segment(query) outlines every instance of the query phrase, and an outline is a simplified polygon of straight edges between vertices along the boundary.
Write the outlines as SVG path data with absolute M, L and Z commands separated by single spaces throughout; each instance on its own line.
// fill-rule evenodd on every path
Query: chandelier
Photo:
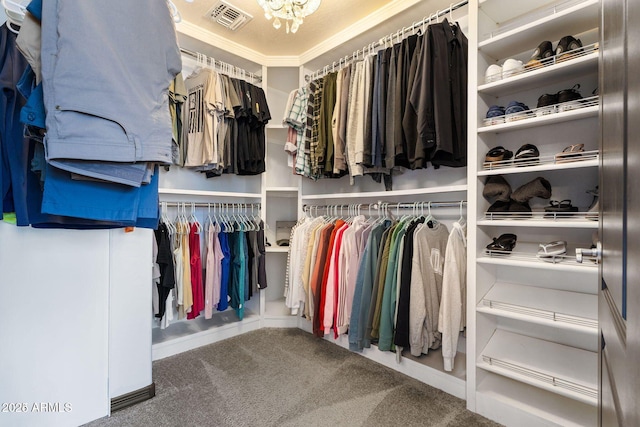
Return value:
M 265 10 L 265 19 L 270 20 L 274 17 L 273 25 L 276 30 L 282 26 L 281 19 L 286 20 L 286 32 L 296 33 L 302 23 L 304 18 L 317 10 L 322 0 L 257 0 L 258 4 Z

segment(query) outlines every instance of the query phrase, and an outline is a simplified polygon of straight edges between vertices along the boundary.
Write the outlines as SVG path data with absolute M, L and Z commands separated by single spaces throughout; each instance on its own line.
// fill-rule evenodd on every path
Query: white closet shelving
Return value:
M 496 282 L 483 297 L 477 306 L 476 311 L 493 315 L 521 320 L 570 330 L 576 330 L 597 335 L 597 298 L 590 294 L 531 286 L 519 285 L 506 282 Z
M 399 203 L 451 201 L 467 201 L 467 168 L 456 168 L 442 167 L 436 170 L 429 164 L 428 169 L 416 170 L 408 170 L 402 174 L 393 176 L 393 189 L 386 192 L 383 184 L 374 182 L 369 176 L 357 176 L 353 185 L 349 184 L 349 178 L 312 180 L 303 178 L 300 187 L 300 201 L 303 206 L 326 205 L 362 204 L 362 214 L 368 214 L 367 205 L 378 203 L 388 203 L 388 209 L 396 215 L 394 204 Z M 467 364 L 467 342 L 464 334 L 460 334 L 453 372 L 445 371 L 441 350 L 435 350 L 419 357 L 412 357 L 408 351 L 404 351 L 399 364 L 394 353 L 379 350 L 374 344 L 359 354 L 390 368 L 396 370 L 462 399 L 466 398 Z M 433 210 L 433 215 L 450 229 L 452 222 L 460 218 L 459 208 Z M 304 74 L 310 74 L 337 59 L 329 53 L 304 65 Z M 454 18 L 462 22 L 464 34 L 468 35 L 466 20 L 467 8 L 454 12 Z M 344 348 L 349 348 L 347 336 L 340 336 L 336 341 L 332 335 L 323 338 Z M 311 333 L 311 324 L 304 319 L 300 319 L 300 327 Z M 346 51 L 363 47 L 347 43 L 339 49 Z M 405 24 L 422 19 L 422 16 L 408 16 Z M 370 214 L 374 216 L 378 213 L 373 209 Z M 376 36 L 371 36 L 369 40 L 377 40 Z M 437 5 L 446 8 L 449 4 Z M 433 6 L 433 13 L 438 8 Z
M 591 370 L 592 366 L 597 363 L 597 352 L 588 351 L 518 334 L 497 328 L 484 348 L 478 360 L 478 367 L 488 371 L 520 381 L 582 402 L 593 406 L 597 405 L 597 370 Z
M 232 308 L 219 312 L 215 310 L 211 319 L 204 319 L 204 315 L 192 320 L 175 320 L 165 329 L 160 329 L 154 320 L 152 335 L 152 359 L 156 360 L 237 335 L 243 333 L 258 329 L 262 326 L 262 307 L 263 291 L 258 291 L 245 304 L 244 318 L 240 320 Z M 264 220 L 264 208 L 261 176 L 247 176 L 225 175 L 207 179 L 203 173 L 184 168 L 172 166 L 169 171 L 161 170 L 159 194 L 160 201 L 175 202 L 223 203 L 231 204 L 262 203 L 261 214 Z M 188 76 L 197 65 L 190 57 L 183 56 L 183 76 Z M 243 61 L 243 65 L 249 71 L 259 75 L 261 71 L 261 65 Z M 195 214 L 203 224 L 207 214 L 207 208 L 198 208 Z M 169 217 L 173 218 L 176 213 L 175 208 L 169 208 Z M 205 237 L 203 233 L 200 237 L 202 243 Z M 207 54 L 211 52 L 201 52 Z
M 590 246 L 599 226 L 597 215 L 587 212 L 593 198 L 587 192 L 598 184 L 598 98 L 591 93 L 597 88 L 599 0 L 543 0 L 517 3 L 504 0 L 472 1 L 472 27 L 477 28 L 475 50 L 470 49 L 470 61 L 478 69 L 472 70 L 469 127 L 476 140 L 476 158 L 469 168 L 469 198 L 476 198 L 474 211 L 470 213 L 468 305 L 472 339 L 468 351 L 468 408 L 507 425 L 597 425 L 597 278 L 598 266 L 592 259 L 576 262 L 575 249 Z M 501 174 L 514 190 L 538 177 L 548 179 L 552 188 L 551 200 L 570 200 L 579 212 L 553 214 L 544 210 L 550 200 L 531 198 L 532 214 L 487 212 L 491 204 L 482 195 L 486 179 Z M 497 81 L 485 81 L 485 72 L 490 64 L 503 64 L 509 57 L 526 63 L 541 41 L 551 40 L 554 50 L 561 38 L 569 35 L 582 40 L 583 50 L 567 58 L 545 60 L 542 67 L 529 69 Z M 558 104 L 553 113 L 542 115 L 536 108 L 539 96 L 573 88 L 577 83 L 584 99 L 570 110 Z M 541 156 L 526 163 L 515 163 L 511 160 L 492 163 L 485 162 L 485 155 L 492 148 L 502 146 L 514 153 L 525 144 L 534 144 Z M 494 125 L 484 117 L 491 105 L 506 105 L 512 100 L 525 103 L 533 111 Z M 489 253 L 484 247 L 505 232 L 518 235 L 515 249 L 506 253 Z M 538 257 L 539 245 L 562 239 L 568 242 L 566 254 L 545 260 Z M 584 152 L 575 157 L 562 157 L 564 147 L 584 143 Z
M 288 156 L 284 150 L 289 127 L 282 124 L 289 93 L 298 87 L 300 67 L 287 66 L 289 67 L 263 67 L 263 76 L 272 119 L 267 126 L 267 170 L 263 178 L 263 204 L 266 208 L 266 237 L 270 245 L 266 249 L 268 255 L 266 264 L 268 280 L 268 287 L 264 292 L 263 325 L 270 327 L 296 327 L 299 319 L 291 315 L 285 304 L 284 291 L 288 246 L 277 246 L 276 227 L 278 221 L 296 221 L 299 210 L 299 177 L 293 174 L 291 166 L 288 162 Z

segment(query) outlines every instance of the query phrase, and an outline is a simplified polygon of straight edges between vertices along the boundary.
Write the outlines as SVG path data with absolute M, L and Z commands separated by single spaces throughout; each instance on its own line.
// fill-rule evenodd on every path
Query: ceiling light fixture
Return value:
M 286 20 L 286 32 L 296 33 L 302 23 L 304 18 L 317 10 L 322 0 L 257 0 L 258 4 L 265 10 L 265 19 L 270 20 L 274 17 L 273 25 L 275 29 L 279 29 L 282 25 L 280 19 Z

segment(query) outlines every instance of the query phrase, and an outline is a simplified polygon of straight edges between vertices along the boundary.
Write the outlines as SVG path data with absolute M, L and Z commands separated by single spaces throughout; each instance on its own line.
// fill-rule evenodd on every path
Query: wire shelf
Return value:
M 495 117 L 485 118 L 482 123 L 486 126 L 490 126 L 535 118 L 555 114 L 561 114 L 565 112 L 573 111 L 600 105 L 599 104 L 599 96 L 593 96 L 591 97 L 585 98 L 537 108 Z
M 565 2 L 535 11 L 529 12 L 523 16 L 517 17 L 511 20 L 505 25 L 503 25 L 495 30 L 484 34 L 484 39 L 479 43 L 484 43 L 505 33 L 527 24 L 533 21 L 546 18 L 551 17 L 568 9 L 584 2 L 584 0 L 569 0 Z
M 488 299 L 482 299 L 482 305 L 484 306 L 493 309 L 505 311 L 543 319 L 550 320 L 554 322 L 564 323 L 591 328 L 597 328 L 598 324 L 597 320 L 578 316 L 565 314 L 554 311 L 539 309 Z
M 514 160 L 513 158 L 507 160 L 495 161 L 485 161 L 482 166 L 484 170 L 497 170 L 515 167 L 548 166 L 564 163 L 573 163 L 599 160 L 599 150 L 591 150 L 589 151 L 561 153 L 553 155 L 548 155 L 523 159 Z
M 495 358 L 485 355 L 482 356 L 483 361 L 493 366 L 511 371 L 518 374 L 527 376 L 533 379 L 561 388 L 585 395 L 592 399 L 597 399 L 598 395 L 598 390 L 575 382 L 556 377 L 556 376 L 542 372 L 506 361 Z
M 599 216 L 598 212 L 557 212 L 534 211 L 530 212 L 486 212 L 481 220 L 486 221 L 515 220 L 521 220 L 525 221 L 532 220 L 557 221 L 569 220 L 576 221 L 589 221 L 598 222 Z
M 484 84 L 494 83 L 508 80 L 514 77 L 524 75 L 545 68 L 559 64 L 563 64 L 581 58 L 586 57 L 593 54 L 599 50 L 599 43 L 594 43 L 567 52 L 559 56 L 554 55 L 550 57 L 534 62 L 525 64 L 523 69 L 519 71 L 510 71 L 508 76 L 504 76 L 503 72 L 486 75 L 484 80 Z
M 567 247 L 567 253 L 559 255 L 538 256 L 537 251 L 533 252 L 503 251 L 485 249 L 484 253 L 485 257 L 499 260 L 522 261 L 535 263 L 558 264 L 566 266 L 573 266 L 583 268 L 591 268 L 597 265 L 597 257 L 583 256 L 584 260 L 583 263 L 577 263 L 575 255 L 570 255 L 571 251 Z

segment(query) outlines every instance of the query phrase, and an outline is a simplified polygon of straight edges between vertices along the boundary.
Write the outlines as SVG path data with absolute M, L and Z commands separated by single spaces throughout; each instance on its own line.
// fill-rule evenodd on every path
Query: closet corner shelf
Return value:
M 298 187 L 290 186 L 292 187 L 278 187 L 275 186 L 271 187 L 266 187 L 265 191 L 267 192 L 268 196 L 279 197 L 288 197 L 293 198 L 297 197 L 298 193 Z
M 285 300 L 286 299 L 282 298 L 277 300 L 267 301 L 265 303 L 265 312 L 263 316 L 273 318 L 290 318 L 294 319 L 297 316 L 291 315 L 291 311 L 285 304 Z
M 289 126 L 282 124 L 274 123 L 270 123 L 265 126 L 267 130 L 268 129 L 288 129 Z
M 536 255 L 540 244 L 528 242 L 517 242 L 516 251 L 510 252 L 496 251 L 488 252 L 483 248 L 477 259 L 477 263 L 540 269 L 555 271 L 560 271 L 590 273 L 597 275 L 598 265 L 592 257 L 585 257 L 583 263 L 577 263 L 575 256 L 575 247 L 589 247 L 588 243 L 576 245 L 568 244 L 566 254 L 554 256 L 553 260 L 554 262 L 538 259 Z
M 509 318 L 564 329 L 570 331 L 585 332 L 597 338 L 598 314 L 598 308 L 597 295 L 553 289 L 507 283 L 497 282 L 492 287 L 484 296 L 476 308 L 478 312 L 500 317 Z
M 376 198 L 385 198 L 402 196 L 423 195 L 444 193 L 467 192 L 467 184 L 464 185 L 454 185 L 435 187 L 402 190 L 382 191 L 368 192 L 350 193 L 342 193 L 303 195 L 301 196 L 302 200 L 316 200 L 335 199 Z
M 498 30 L 488 36 L 488 38 L 479 42 L 478 50 L 496 59 L 502 59 L 515 54 L 521 53 L 523 48 L 528 48 L 531 52 L 543 40 L 551 40 L 555 41 L 568 34 L 578 34 L 590 29 L 598 28 L 599 21 L 599 0 L 585 0 L 580 2 L 573 1 L 565 2 L 566 8 L 562 4 L 546 8 L 547 13 L 537 19 L 525 21 L 528 15 L 533 17 L 533 13 L 521 17 L 523 24 L 515 28 Z M 505 20 L 498 20 L 497 23 Z
M 512 160 L 508 160 L 496 162 L 485 162 L 481 167 L 484 169 L 479 170 L 477 176 L 499 175 L 532 172 L 560 170 L 582 168 L 599 167 L 599 150 L 592 150 L 579 153 L 579 157 L 568 159 L 558 159 L 557 163 L 555 155 L 541 156 L 526 163 L 519 163 L 516 165 Z
M 265 252 L 268 253 L 280 253 L 287 254 L 288 252 L 288 247 L 280 246 L 270 246 L 265 248 Z
M 502 131 L 507 131 L 525 129 L 540 126 L 548 125 L 561 122 L 565 122 L 597 116 L 599 112 L 599 105 L 593 105 L 588 107 L 578 108 L 567 111 L 550 114 L 503 123 L 479 127 L 477 131 L 479 134 L 486 133 L 499 133 Z
M 597 70 L 599 54 L 597 50 L 592 52 L 568 61 L 561 62 L 538 69 L 516 75 L 505 79 L 483 84 L 478 87 L 478 93 L 494 96 L 506 95 L 515 91 L 519 92 L 530 89 L 554 83 L 560 80 L 566 80 L 578 76 L 582 76 L 591 71 L 595 73 Z
M 532 227 L 547 228 L 569 228 L 592 229 L 597 229 L 600 221 L 588 219 L 589 212 L 552 213 L 541 211 L 533 211 L 530 217 L 523 217 L 521 213 L 499 212 L 487 212 L 482 218 L 477 221 L 477 225 L 484 226 Z
M 585 403 L 591 405 L 597 405 L 598 397 L 598 353 L 567 346 L 502 330 L 497 328 L 478 358 L 477 366 L 482 369 Z
M 222 197 L 245 198 L 253 198 L 257 199 L 261 198 L 261 193 L 251 193 L 231 192 L 217 191 L 195 190 L 182 189 L 160 188 L 159 191 L 159 195 L 179 195 L 190 196 L 213 197 Z

